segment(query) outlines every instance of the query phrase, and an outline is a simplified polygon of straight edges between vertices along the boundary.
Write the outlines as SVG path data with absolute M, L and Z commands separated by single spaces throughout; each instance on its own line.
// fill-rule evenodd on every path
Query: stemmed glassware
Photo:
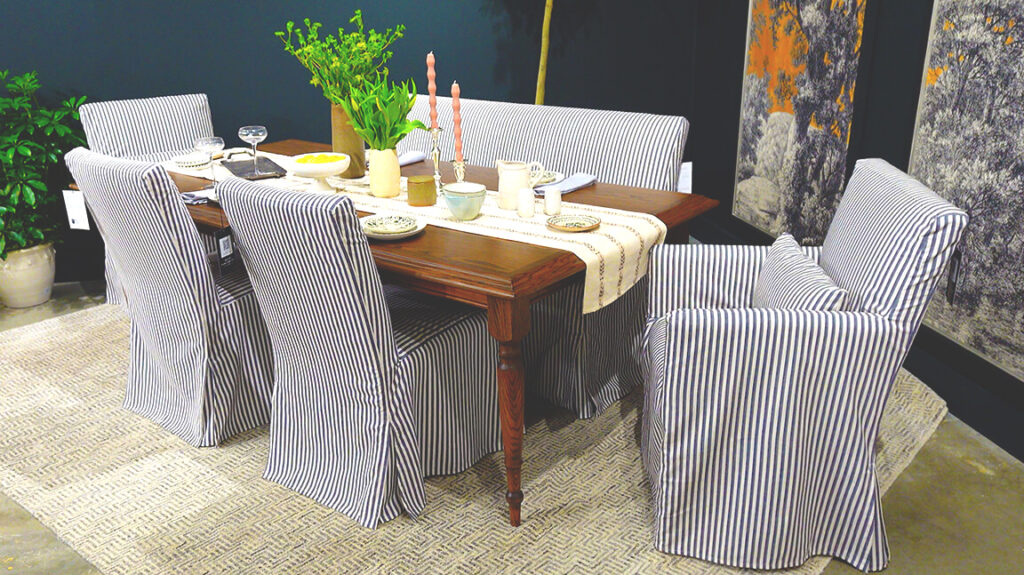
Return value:
M 245 126 L 239 129 L 238 135 L 241 140 L 252 145 L 253 151 L 253 170 L 255 176 L 259 174 L 257 159 L 257 144 L 265 140 L 268 134 L 266 126 L 251 125 L 253 126 Z
M 214 183 L 216 180 L 213 160 L 215 155 L 224 149 L 225 145 L 224 139 L 220 137 L 203 137 L 195 140 L 194 147 L 199 152 L 209 155 L 210 163 L 210 178 Z

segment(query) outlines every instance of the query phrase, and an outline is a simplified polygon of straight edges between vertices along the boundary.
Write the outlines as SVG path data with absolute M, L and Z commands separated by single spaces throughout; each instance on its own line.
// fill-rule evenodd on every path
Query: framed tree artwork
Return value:
M 971 220 L 961 245 L 961 254 L 953 282 L 946 280 L 947 289 L 933 298 L 925 320 L 927 325 L 1006 370 L 1019 379 L 1024 379 L 1024 0 L 935 0 L 934 10 L 909 170 L 911 174 L 968 213 Z
M 733 215 L 772 235 L 788 231 L 805 243 L 821 243 L 844 186 L 855 90 L 867 0 L 751 0 L 749 15 Z

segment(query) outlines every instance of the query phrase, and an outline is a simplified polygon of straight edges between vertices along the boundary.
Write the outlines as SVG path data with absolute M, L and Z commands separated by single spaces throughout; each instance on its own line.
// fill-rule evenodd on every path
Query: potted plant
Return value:
M 47 108 L 38 103 L 35 95 L 39 87 L 36 71 L 8 78 L 9 70 L 0 71 L 0 82 L 6 82 L 6 94 L 0 94 L 0 261 L 0 303 L 10 307 L 29 307 L 47 301 L 51 296 L 55 267 L 53 244 L 57 239 L 62 184 L 68 180 L 62 161 L 64 153 L 76 146 L 85 144 L 84 134 L 77 124 L 78 110 L 85 97 L 65 99 L 57 108 Z
M 410 79 L 399 84 L 389 82 L 387 73 L 382 73 L 374 81 L 365 81 L 362 86 L 352 86 L 349 99 L 341 104 L 352 123 L 354 131 L 370 145 L 369 169 L 371 194 L 380 197 L 394 197 L 400 193 L 400 169 L 396 148 L 398 142 L 415 129 L 427 129 L 422 122 L 407 118 L 416 100 L 416 83 Z
M 350 167 L 340 175 L 345 178 L 354 178 L 363 176 L 365 172 L 365 159 L 363 155 L 363 142 L 354 130 L 348 117 L 341 106 L 349 97 L 351 89 L 380 72 L 387 73 L 385 65 L 394 54 L 388 49 L 395 41 L 403 36 L 405 25 L 398 25 L 393 29 L 387 29 L 383 34 L 373 30 L 365 31 L 361 11 L 356 10 L 349 22 L 357 25 L 357 30 L 347 33 L 340 27 L 336 35 L 319 36 L 321 22 L 312 23 L 308 18 L 304 20 L 305 31 L 296 28 L 293 21 L 287 22 L 285 31 L 274 32 L 284 43 L 285 51 L 294 56 L 312 73 L 311 85 L 322 87 L 324 95 L 331 104 L 332 145 L 333 151 L 346 154 L 351 157 Z

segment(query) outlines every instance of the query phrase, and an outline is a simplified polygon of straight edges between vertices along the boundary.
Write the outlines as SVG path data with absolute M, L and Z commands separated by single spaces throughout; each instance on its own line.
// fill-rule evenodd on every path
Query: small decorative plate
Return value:
M 546 222 L 548 227 L 559 231 L 572 232 L 585 232 L 594 230 L 600 226 L 601 220 L 597 217 L 586 215 L 576 215 L 567 214 L 550 217 Z
M 565 179 L 565 175 L 561 172 L 549 171 L 545 171 L 535 185 L 536 186 L 551 184 L 559 182 Z
M 173 160 L 179 168 L 188 169 L 197 169 L 209 167 L 210 161 L 210 156 L 201 152 L 192 152 L 184 155 L 175 157 Z
M 426 228 L 426 222 L 414 217 L 397 214 L 375 214 L 360 218 L 362 229 L 369 238 L 383 240 L 394 240 L 403 239 L 417 234 Z

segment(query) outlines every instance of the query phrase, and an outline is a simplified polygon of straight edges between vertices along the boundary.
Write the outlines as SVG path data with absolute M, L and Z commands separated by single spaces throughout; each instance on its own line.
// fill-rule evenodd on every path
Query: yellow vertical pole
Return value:
M 548 54 L 549 48 L 550 26 L 553 4 L 553 0 L 546 0 L 545 10 L 542 31 L 542 37 L 541 50 L 536 91 L 535 104 L 540 105 L 544 104 Z

